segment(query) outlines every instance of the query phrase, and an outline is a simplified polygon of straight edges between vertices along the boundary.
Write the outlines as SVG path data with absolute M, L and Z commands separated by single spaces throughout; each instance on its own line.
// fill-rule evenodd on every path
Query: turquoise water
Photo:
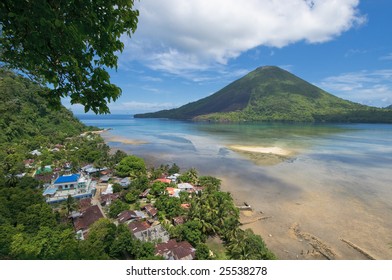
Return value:
M 265 237 L 268 245 L 275 250 L 280 258 L 290 259 L 301 250 L 307 250 L 306 246 L 293 239 L 289 229 L 294 224 L 300 224 L 302 229 L 318 237 L 335 250 L 338 259 L 362 259 L 362 255 L 340 241 L 341 237 L 347 239 L 381 259 L 392 259 L 392 250 L 389 245 L 392 241 L 392 125 L 378 124 L 311 124 L 307 125 L 295 124 L 215 124 L 155 119 L 134 119 L 129 115 L 85 116 L 77 116 L 86 124 L 110 129 L 110 137 L 117 136 L 133 140 L 140 140 L 146 143 L 141 145 L 129 145 L 118 142 L 109 142 L 111 146 L 145 158 L 149 164 L 176 163 L 184 169 L 195 167 L 203 174 L 208 174 L 222 178 L 224 189 L 232 192 L 237 200 L 250 202 L 254 208 L 275 217 L 264 224 L 253 224 L 253 229 Z M 296 152 L 291 159 L 272 166 L 259 165 L 245 157 L 227 148 L 229 145 L 275 146 Z
M 146 157 L 156 157 L 163 153 L 174 159 L 183 155 L 184 150 L 196 157 L 208 156 L 212 159 L 218 156 L 233 155 L 232 151 L 225 150 L 228 145 L 276 146 L 302 152 L 311 158 L 328 161 L 335 161 L 360 166 L 392 164 L 392 125 L 378 124 L 261 124 L 254 123 L 250 124 L 213 124 L 161 119 L 135 119 L 129 115 L 108 115 L 104 116 L 86 115 L 80 115 L 79 117 L 86 125 L 93 125 L 103 128 L 111 128 L 110 135 L 123 137 L 134 140 L 140 140 L 147 143 L 139 146 L 121 144 L 113 141 L 110 146 L 118 147 Z M 189 165 L 186 159 L 180 160 Z M 172 160 L 162 158 L 163 162 Z

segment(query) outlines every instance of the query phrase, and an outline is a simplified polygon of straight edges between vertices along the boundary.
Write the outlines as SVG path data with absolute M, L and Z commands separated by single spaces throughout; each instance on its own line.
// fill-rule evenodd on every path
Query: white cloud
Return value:
M 166 102 L 168 103 L 156 102 L 143 102 L 133 101 L 130 101 L 126 102 L 121 102 L 115 103 L 109 107 L 111 110 L 117 112 L 123 111 L 136 112 L 154 111 L 166 109 L 170 109 L 176 107 L 178 107 L 178 105 L 172 103 Z
M 140 13 L 137 31 L 131 39 L 126 39 L 126 47 L 121 59 L 138 60 L 153 69 L 167 72 L 177 75 L 188 75 L 193 72 L 202 71 L 227 64 L 228 60 L 238 57 L 242 53 L 259 46 L 283 47 L 299 41 L 306 41 L 310 43 L 322 43 L 330 40 L 351 28 L 365 22 L 365 17 L 360 15 L 357 9 L 360 0 L 293 0 L 289 1 L 269 0 L 249 0 L 245 1 L 231 0 L 200 0 L 196 1 L 168 0 L 162 1 L 144 0 L 136 3 Z
M 392 53 L 387 54 L 389 55 L 383 56 L 379 59 L 384 60 L 392 60 Z
M 175 108 L 181 105 L 169 102 L 150 102 L 128 101 L 121 101 L 121 98 L 115 102 L 108 103 L 109 108 L 112 113 L 141 113 L 169 109 Z M 71 105 L 69 96 L 62 99 L 62 104 L 67 108 L 71 110 L 75 113 L 80 114 L 84 113 L 84 106 L 79 104 L 75 104 Z M 90 111 L 89 113 L 94 114 Z
M 360 103 L 380 107 L 384 107 L 392 104 L 392 69 L 383 69 L 385 70 L 365 71 L 346 73 L 336 76 L 326 78 L 318 85 L 322 88 L 345 99 L 346 99 Z

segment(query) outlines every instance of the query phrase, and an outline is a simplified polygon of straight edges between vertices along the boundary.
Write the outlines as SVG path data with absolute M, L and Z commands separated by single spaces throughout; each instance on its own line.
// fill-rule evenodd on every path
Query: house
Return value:
M 79 199 L 78 208 L 81 210 L 79 211 L 83 211 L 90 207 L 93 204 L 91 203 L 92 199 L 90 198 L 85 198 L 80 200 Z
M 176 173 L 174 174 L 173 174 L 167 177 L 167 179 L 169 179 L 174 183 L 178 182 L 177 181 L 177 178 L 181 175 L 177 173 Z
M 86 173 L 86 169 L 87 170 L 94 167 L 93 166 L 92 164 L 88 164 L 84 166 L 81 168 L 81 172 L 82 171 Z
M 91 198 L 95 193 L 95 182 L 92 182 L 91 179 L 85 177 L 78 174 L 69 174 L 60 176 L 47 188 L 45 190 L 43 194 L 47 199 L 47 203 L 55 203 L 65 201 L 69 195 L 76 199 Z
M 158 212 L 158 210 L 150 204 L 145 205 L 142 209 L 144 209 L 149 216 L 153 218 L 156 217 L 156 216 Z
M 74 218 L 74 227 L 78 235 L 79 240 L 80 239 L 84 239 L 89 228 L 93 223 L 104 217 L 104 216 L 100 209 L 97 205 L 93 205 L 84 210 L 80 215 Z
M 188 191 L 186 192 L 194 191 L 194 186 L 189 183 L 179 183 L 177 186 L 180 191 Z
M 53 171 L 50 165 L 45 165 L 47 166 L 42 167 L 44 168 L 40 167 L 36 170 L 35 175 L 39 175 L 47 173 L 52 173 Z
M 146 242 L 155 242 L 153 241 L 162 242 L 166 242 L 168 241 L 170 237 L 168 232 L 160 225 L 150 226 L 147 222 L 143 221 L 135 221 L 137 222 L 132 222 L 128 224 L 128 228 L 129 228 L 134 237 L 141 241 Z
M 179 217 L 174 217 L 172 220 L 174 226 L 180 225 L 185 223 L 185 217 L 183 216 L 177 216 Z
M 156 255 L 162 256 L 167 260 L 192 260 L 195 258 L 195 254 L 196 250 L 188 241 L 184 241 L 178 242 L 174 239 L 171 239 L 167 241 L 168 242 L 158 244 L 156 245 L 155 252 Z
M 122 178 L 119 182 L 119 183 L 123 188 L 127 188 L 131 182 L 130 177 L 124 177 L 126 178 Z
M 102 206 L 109 206 L 113 200 L 114 201 L 117 200 L 120 196 L 120 194 L 118 193 L 108 193 L 110 194 L 105 194 L 101 195 L 100 200 Z
M 146 216 L 143 212 L 139 211 L 126 210 L 122 212 L 117 216 L 117 221 L 120 223 L 125 223 L 129 221 L 141 220 L 142 219 L 146 218 Z
M 70 162 L 66 162 L 63 166 L 63 169 L 66 171 L 70 171 L 72 168 L 72 164 Z
M 166 190 L 166 191 L 169 195 L 171 197 L 179 197 L 180 189 L 175 188 L 171 187 L 167 187 Z
M 42 173 L 40 174 L 36 174 L 35 173 L 34 178 L 37 180 L 41 182 L 44 182 L 45 184 L 49 184 L 49 187 L 52 181 L 57 175 L 58 174 L 48 173 Z
M 172 182 L 170 179 L 166 178 L 160 178 L 153 181 L 154 182 L 159 182 L 169 184 Z
M 82 166 L 82 171 L 87 174 L 90 175 L 91 175 L 98 172 L 108 170 L 108 168 L 106 167 L 99 168 L 95 168 L 92 164 L 88 164 L 90 165 L 87 165 L 83 167 Z
M 134 221 L 136 222 L 129 223 L 128 226 L 129 229 L 134 235 L 140 232 L 147 230 L 151 226 L 145 221 Z
M 139 198 L 146 198 L 149 193 L 151 189 L 149 188 L 147 189 L 139 195 Z
M 107 188 L 102 192 L 102 195 L 109 194 L 113 194 L 113 184 L 108 184 Z
M 37 149 L 32 151 L 31 150 L 30 154 L 36 156 L 40 156 L 43 154 L 38 150 Z
M 86 181 L 85 181 L 84 177 L 81 177 L 80 174 L 71 174 L 67 175 L 64 175 L 60 176 L 54 181 L 53 186 L 57 188 L 59 190 L 69 190 L 74 189 L 80 186 L 81 187 L 85 187 L 85 185 Z M 80 184 L 79 186 L 79 182 L 80 180 Z
M 111 176 L 105 175 L 101 177 L 100 178 L 100 182 L 103 183 L 107 183 L 109 181 L 110 177 Z

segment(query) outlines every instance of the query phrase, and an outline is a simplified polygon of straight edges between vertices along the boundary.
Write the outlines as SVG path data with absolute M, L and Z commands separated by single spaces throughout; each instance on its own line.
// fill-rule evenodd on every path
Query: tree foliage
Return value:
M 118 199 L 112 202 L 109 207 L 109 215 L 112 219 L 113 218 L 117 217 L 118 214 L 126 210 L 129 210 L 129 205 L 126 203 Z
M 116 171 L 117 175 L 121 177 L 125 177 L 130 176 L 134 178 L 145 174 L 146 172 L 146 168 L 145 163 L 143 159 L 135 156 L 134 155 L 130 155 L 123 158 L 116 167 Z
M 275 255 L 268 249 L 265 243 L 259 235 L 254 234 L 252 230 L 248 229 L 244 230 L 238 229 L 237 232 L 236 238 L 231 240 L 227 246 L 229 255 L 232 259 L 241 260 L 263 260 L 276 259 Z
M 118 98 L 121 93 L 121 89 L 110 82 L 110 77 L 106 69 L 117 67 L 117 53 L 123 51 L 124 45 L 119 38 L 124 34 L 130 35 L 136 30 L 139 12 L 134 9 L 134 0 L 67 1 L 63 0 L 58 1 L 44 0 L 29 1 L 25 0 L 3 0 L 0 5 L 0 21 L 1 31 L 0 35 L 1 55 L 1 61 L 9 67 L 23 71 L 41 85 L 51 84 L 53 89 L 44 96 L 54 105 L 59 105 L 61 97 L 70 96 L 72 104 L 78 103 L 84 106 L 86 112 L 91 110 L 97 113 L 109 113 L 107 103 Z
M 181 207 L 181 202 L 179 198 L 175 197 L 170 197 L 166 194 L 158 197 L 155 202 L 155 206 L 168 218 L 172 218 L 180 215 L 183 213 L 183 209 Z

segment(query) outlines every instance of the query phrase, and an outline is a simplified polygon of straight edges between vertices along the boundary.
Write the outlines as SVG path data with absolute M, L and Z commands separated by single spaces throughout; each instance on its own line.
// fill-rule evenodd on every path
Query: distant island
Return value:
M 136 114 L 134 118 L 164 118 L 186 120 L 228 122 L 257 121 L 317 122 L 392 123 L 392 108 L 380 108 L 363 105 L 339 98 L 319 88 L 287 71 L 275 66 L 260 67 L 228 85 L 217 92 L 205 98 L 187 104 L 176 109 L 164 110 L 152 113 Z

